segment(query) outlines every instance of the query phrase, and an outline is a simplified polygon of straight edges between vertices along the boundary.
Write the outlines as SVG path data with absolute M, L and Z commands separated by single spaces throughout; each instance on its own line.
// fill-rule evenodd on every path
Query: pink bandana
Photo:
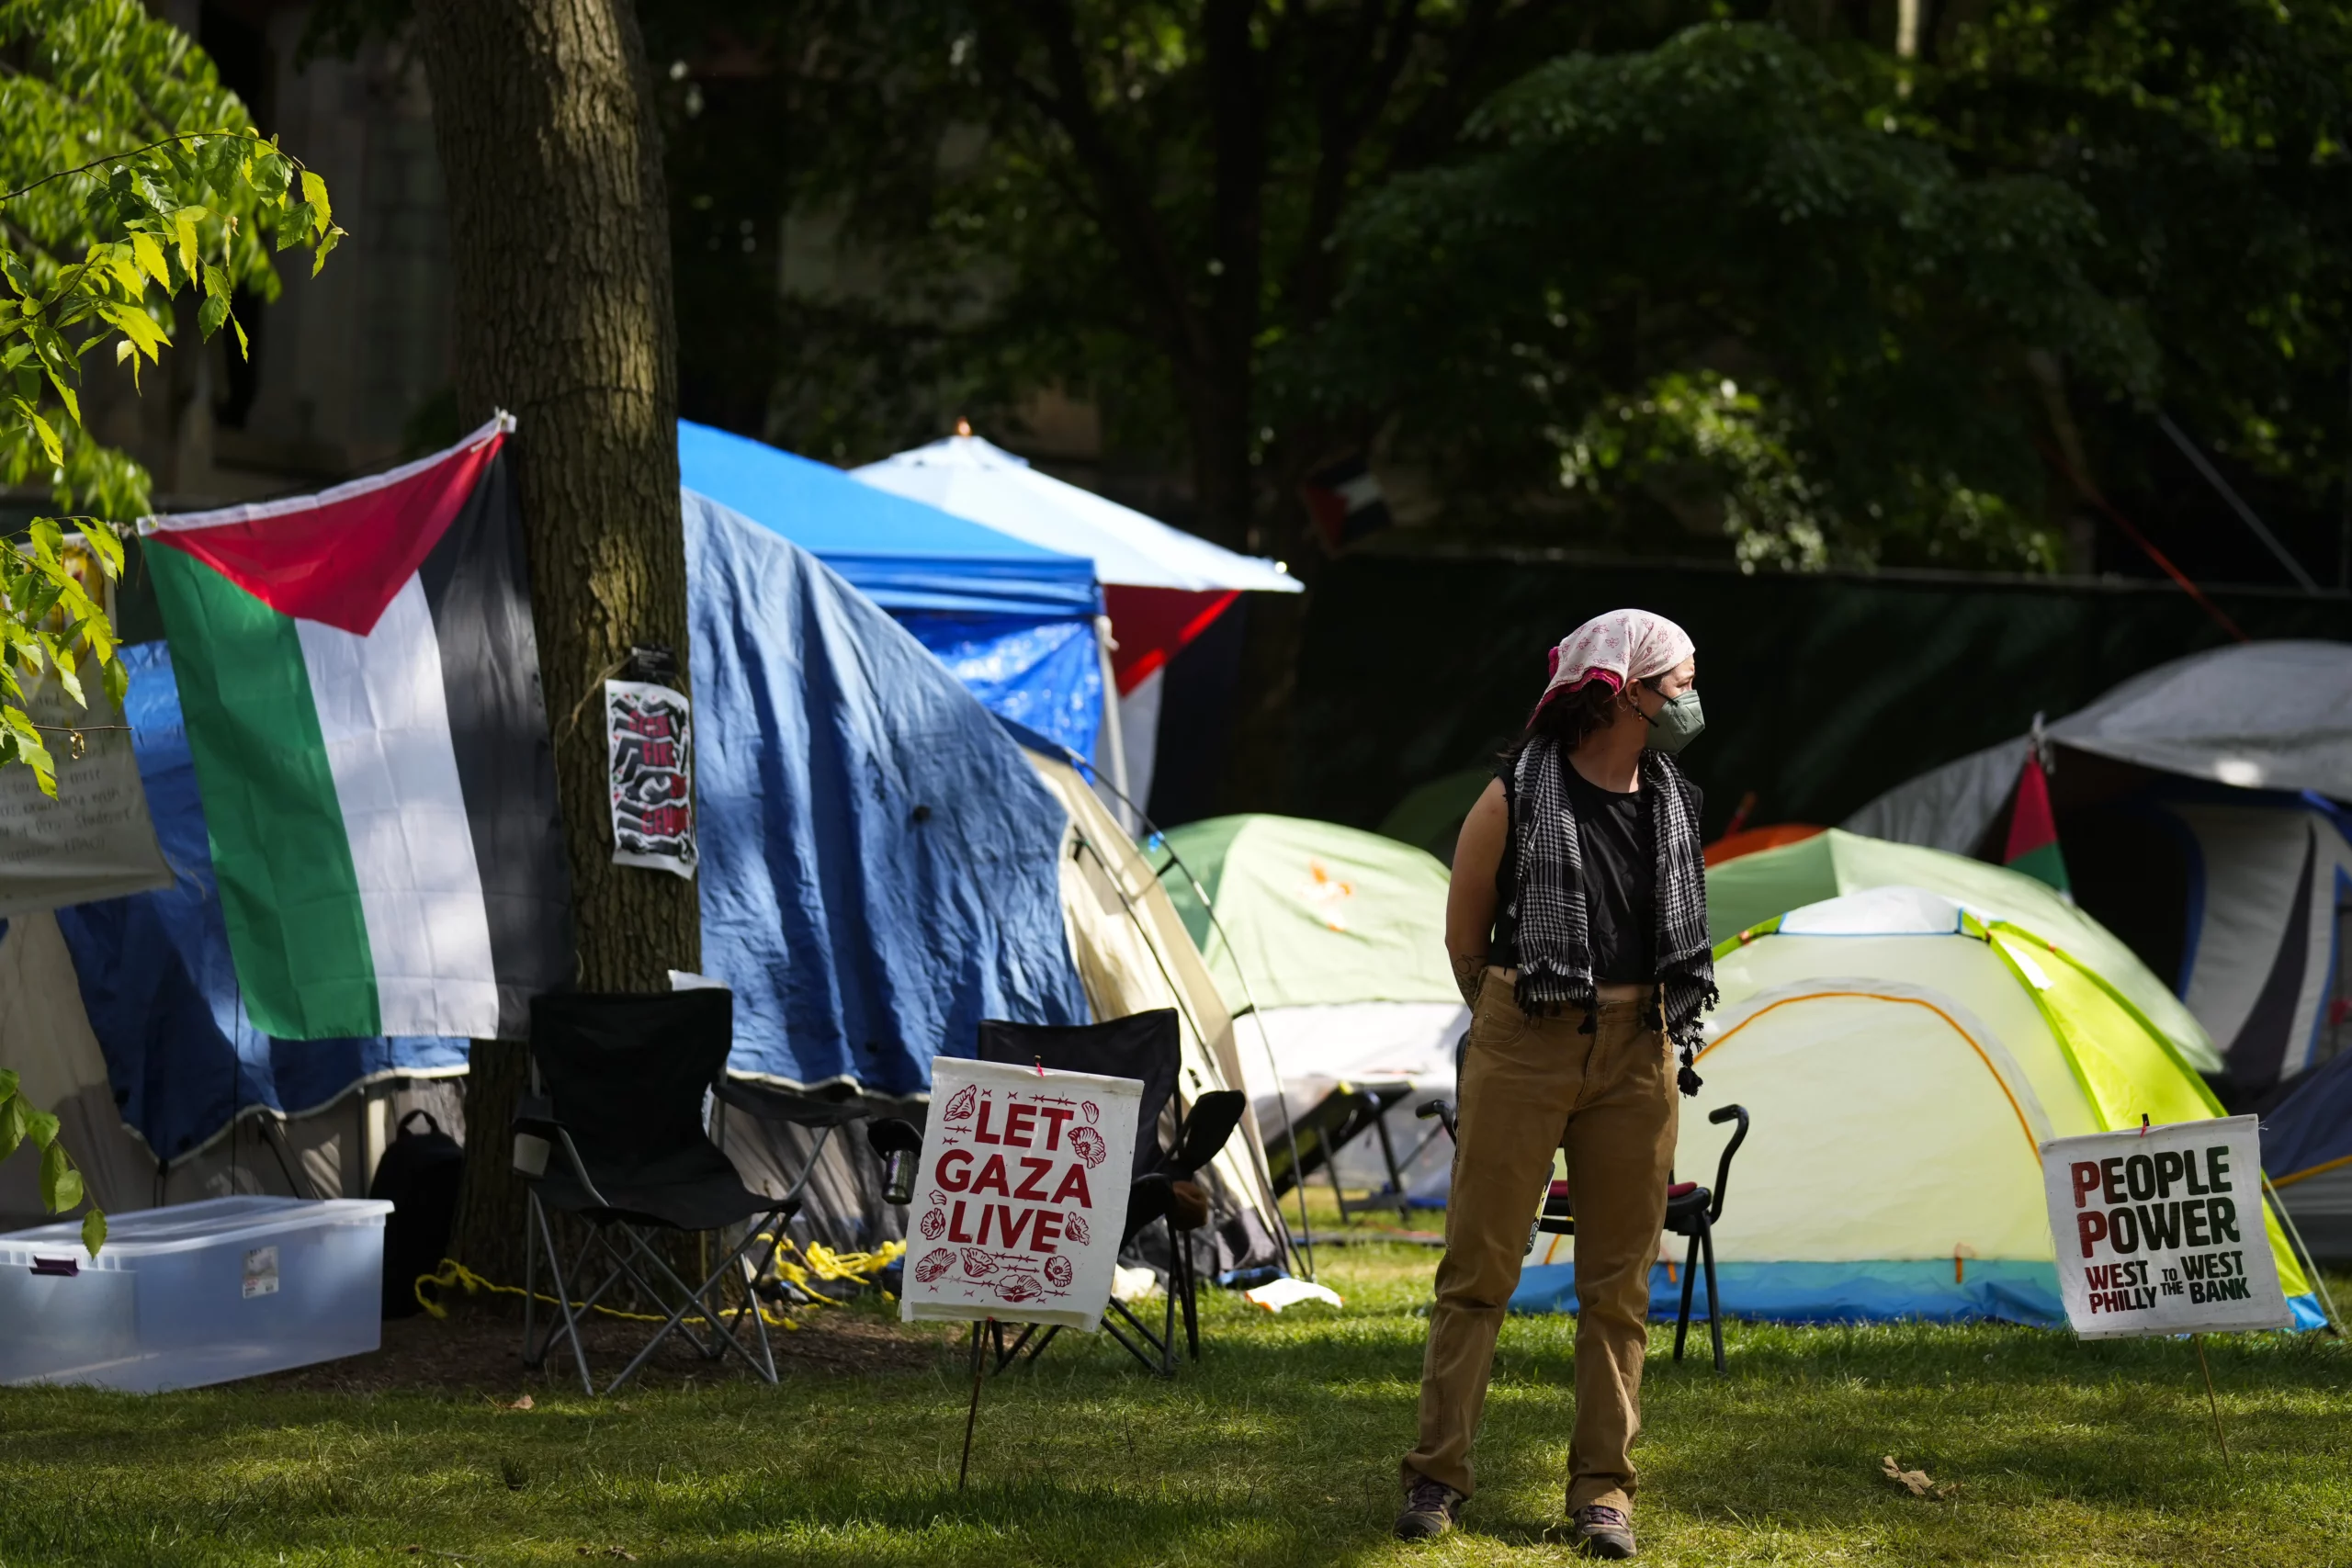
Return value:
M 1584 624 L 1549 651 L 1550 678 L 1537 708 L 1560 691 L 1572 689 L 1599 679 L 1613 690 L 1622 690 L 1627 682 L 1645 680 L 1669 672 L 1692 655 L 1695 646 L 1687 633 L 1673 622 L 1644 610 L 1624 609 L 1605 614 Z

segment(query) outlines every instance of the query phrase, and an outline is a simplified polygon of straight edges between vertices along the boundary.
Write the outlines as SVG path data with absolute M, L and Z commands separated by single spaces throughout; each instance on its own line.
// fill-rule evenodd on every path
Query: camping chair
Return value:
M 1342 1223 L 1359 1212 L 1395 1207 L 1401 1224 L 1409 1223 L 1411 1201 L 1385 1119 L 1386 1111 L 1409 1098 L 1412 1085 L 1405 1079 L 1339 1083 L 1306 1112 L 1293 1120 L 1285 1138 L 1269 1143 L 1267 1152 L 1271 1190 L 1276 1199 L 1319 1170 L 1328 1175 Z M 1368 1130 L 1375 1134 L 1389 1179 L 1385 1186 L 1356 1201 L 1346 1199 L 1336 1163 L 1337 1153 Z M 1406 1164 L 1418 1157 L 1429 1142 L 1425 1138 L 1407 1157 Z
M 756 1275 L 771 1261 L 807 1179 L 780 1199 L 752 1192 L 704 1129 L 704 1098 L 721 1073 L 731 1043 L 732 994 L 718 988 L 660 994 L 550 994 L 533 999 L 531 1034 L 533 1089 L 514 1116 L 514 1165 L 529 1185 L 523 1362 L 538 1368 L 559 1336 L 569 1340 L 586 1393 L 597 1393 L 580 1331 L 581 1320 L 625 1280 L 667 1314 L 641 1349 L 601 1392 L 609 1393 L 628 1381 L 671 1334 L 683 1332 L 709 1360 L 731 1351 L 769 1383 L 777 1378 L 765 1323 L 742 1271 L 757 1253 Z M 681 1280 L 649 1234 L 713 1232 L 741 1224 L 744 1234 L 695 1288 Z M 585 1221 L 590 1232 L 567 1272 L 549 1218 L 560 1212 Z M 556 1314 L 543 1338 L 535 1335 L 536 1272 L 542 1252 L 553 1277 Z M 730 1324 L 723 1319 L 723 1284 L 732 1272 L 744 1291 Z M 601 1262 L 603 1277 L 578 1301 L 573 1292 Z M 741 1332 L 747 1314 L 755 1327 L 756 1358 Z
M 1721 1155 L 1713 1190 L 1694 1183 L 1669 1181 L 1664 1229 L 1690 1239 L 1684 1264 L 1673 1359 L 1681 1361 L 1690 1318 L 1695 1268 L 1703 1260 L 1707 1288 L 1707 1305 L 1716 1373 L 1726 1371 L 1719 1313 L 1712 1229 L 1722 1214 L 1731 1161 L 1749 1131 L 1749 1116 L 1744 1107 L 1735 1104 L 1713 1111 L 1707 1120 L 1717 1125 L 1736 1119 L 1738 1125 Z M 1574 1235 L 1575 1226 L 1567 1182 L 1551 1181 L 1534 1227 L 1542 1234 Z M 1433 1099 L 1418 1109 L 1419 1117 L 1439 1119 L 1448 1134 L 1459 1141 L 1455 1109 L 1450 1101 Z
M 1155 1221 L 1166 1223 L 1170 1253 L 1164 1319 L 1157 1333 L 1115 1297 L 1110 1302 L 1102 1325 L 1139 1363 L 1159 1375 L 1172 1376 L 1178 1365 L 1175 1329 L 1181 1309 L 1190 1356 L 1198 1360 L 1197 1275 L 1192 1258 L 1193 1237 L 1210 1217 L 1193 1178 L 1222 1148 L 1241 1118 L 1247 1097 L 1234 1089 L 1201 1095 L 1180 1123 L 1172 1147 L 1162 1149 L 1158 1133 L 1163 1111 L 1173 1096 L 1182 1058 L 1178 1015 L 1173 1009 L 1160 1009 L 1092 1025 L 1057 1027 L 986 1021 L 978 1028 L 979 1060 L 1138 1079 L 1143 1085 L 1129 1200 L 1121 1241 L 1122 1250 Z M 1030 1324 L 1008 1345 L 1001 1325 L 993 1325 L 996 1370 L 1001 1372 L 1024 1351 L 1033 1361 L 1060 1331 Z

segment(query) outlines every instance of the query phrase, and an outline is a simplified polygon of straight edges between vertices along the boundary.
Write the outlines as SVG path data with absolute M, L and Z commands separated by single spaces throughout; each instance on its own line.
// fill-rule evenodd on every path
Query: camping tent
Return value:
M 1102 604 L 1092 565 L 1084 556 L 1061 553 L 854 480 L 841 470 L 744 437 L 682 420 L 678 429 L 683 485 L 808 549 L 889 614 L 945 663 L 984 705 L 1091 758 L 1099 758 L 1106 693 L 1096 624 Z
M 1703 1114 L 1724 1104 L 1745 1104 L 1754 1126 L 1733 1168 L 1724 1216 L 1715 1233 L 1724 1302 L 1737 1315 L 1793 1321 L 1912 1318 L 2063 1324 L 2038 1148 L 2054 1137 L 2218 1116 L 2220 1107 L 2154 1028 L 2079 955 L 2018 923 L 1983 920 L 1928 889 L 1889 886 L 1845 896 L 1788 912 L 1720 945 L 1715 963 L 1723 997 L 1696 1065 L 1705 1090 L 1682 1111 L 1677 1173 L 1710 1180 L 1725 1134 Z M 1574 1297 L 1572 1245 L 1540 1236 L 1512 1304 L 1527 1309 L 1565 1305 Z M 2266 1212 L 2281 1279 L 2306 1327 L 2321 1321 L 2307 1281 Z M 1656 1269 L 1652 1309 L 1671 1313 L 1679 1288 Z
M 2137 956 L 2107 929 L 2034 877 L 1959 854 L 1877 840 L 1831 829 L 1786 845 L 1741 856 L 1709 867 L 1707 887 L 1711 938 L 1720 942 L 1787 910 L 1872 887 L 1912 885 L 1940 894 L 1984 919 L 2012 921 L 2059 942 L 2108 980 L 2159 1028 L 2183 1060 L 2199 1072 L 2219 1070 L 2221 1057 L 2199 1020 Z
M 1042 547 L 1092 559 L 1114 631 L 1114 674 L 1119 694 L 1124 753 L 1120 771 L 1104 762 L 1104 771 L 1135 802 L 1148 802 L 1157 761 L 1164 673 L 1170 659 L 1204 634 L 1243 591 L 1301 592 L 1302 585 L 1275 562 L 1241 556 L 1089 491 L 1054 479 L 983 439 L 963 433 L 854 470 L 854 478 L 877 489 L 926 503 Z
M 61 1136 L 83 1174 L 89 1201 L 109 1213 L 125 1213 L 171 1202 L 256 1192 L 309 1197 L 364 1196 L 375 1162 L 402 1115 L 413 1109 L 426 1109 L 446 1129 L 463 1133 L 459 1079 L 393 1074 L 340 1086 L 331 1099 L 284 1116 L 257 1100 L 167 1162 L 159 1160 L 143 1135 L 124 1120 L 105 1053 L 94 1032 L 58 917 L 44 910 L 0 920 L 0 1061 L 17 1072 L 28 1099 L 61 1117 Z M 21 1157 L 0 1162 L 0 1231 L 45 1223 L 38 1197 L 38 1160 Z M 158 1017 L 159 1033 L 169 1031 L 169 1017 Z
M 2339 1269 L 2352 1264 L 2352 1053 L 2346 1053 L 2307 1077 L 2263 1118 L 2264 1165 L 2291 1221 L 2317 1262 Z
M 1105 1020 L 1167 1006 L 1179 1011 L 1182 1057 L 1178 1097 L 1186 1104 L 1204 1093 L 1247 1083 L 1234 1018 L 1169 895 L 1140 852 L 1071 764 L 1037 743 L 1027 754 L 1039 777 L 1069 811 L 1069 824 L 1060 859 L 1063 905 L 1072 951 L 1095 1019 Z M 1267 1125 L 1250 1114 L 1207 1171 L 1215 1209 L 1212 1232 L 1219 1271 L 1283 1261 L 1288 1236 L 1269 1183 L 1261 1134 Z
M 1329 823 L 1274 816 L 1250 815 L 1215 818 L 1171 829 L 1146 848 L 1160 866 L 1160 879 L 1231 1010 L 1253 1018 L 1241 1044 L 1241 1075 L 1269 1139 L 1279 1138 L 1282 1117 L 1303 1117 L 1341 1083 L 1408 1084 L 1413 1092 L 1387 1112 L 1390 1143 L 1401 1158 L 1421 1147 L 1404 1173 L 1408 1190 L 1426 1198 L 1443 1194 L 1451 1164 L 1446 1150 L 1412 1114 L 1415 1105 L 1453 1089 L 1455 1046 L 1469 1022 L 1445 957 L 1442 931 L 1449 874 L 1432 856 L 1383 836 Z M 1343 1184 L 1378 1189 L 1389 1179 L 1374 1140 L 1361 1137 L 1340 1153 L 1339 1169 Z
M 2324 1059 L 2336 1047 L 2345 984 L 2335 961 L 2352 879 L 2352 845 L 2335 801 L 2352 799 L 2352 644 L 2267 641 L 2226 648 L 2173 661 L 2136 677 L 2041 731 L 2058 831 L 2075 896 L 2179 993 L 2220 1050 L 2233 1094 L 2250 1097 Z M 1856 832 L 1994 859 L 2006 837 L 2010 803 L 2035 738 L 2027 735 L 1914 778 L 1871 803 L 1844 824 Z
M 736 1039 L 729 1072 L 786 1089 L 896 1098 L 925 1093 L 933 1055 L 967 1053 L 984 1017 L 1057 1025 L 1084 1021 L 1087 1004 L 1064 939 L 1057 863 L 1067 815 L 994 720 L 889 616 L 799 547 L 691 491 L 684 498 L 695 692 L 703 972 L 735 990 Z
M 697 721 L 704 973 L 737 993 L 731 1075 L 876 1111 L 906 1111 L 927 1094 L 933 1056 L 969 1055 L 983 1017 L 1061 1025 L 1174 1004 L 1186 1019 L 1184 1098 L 1225 1086 L 1232 1025 L 1165 908 L 1126 915 L 1125 903 L 1158 890 L 1128 841 L 1070 768 L 1025 750 L 901 626 L 797 545 L 691 491 L 684 497 Z M 865 1243 L 893 1235 L 903 1218 L 882 1206 L 861 1133 L 831 1141 L 797 1233 Z M 1246 1128 L 1215 1167 L 1219 1267 L 1279 1260 L 1283 1235 L 1263 1186 L 1261 1152 Z M 721 1139 L 756 1183 L 786 1180 L 809 1144 L 805 1133 L 729 1114 Z

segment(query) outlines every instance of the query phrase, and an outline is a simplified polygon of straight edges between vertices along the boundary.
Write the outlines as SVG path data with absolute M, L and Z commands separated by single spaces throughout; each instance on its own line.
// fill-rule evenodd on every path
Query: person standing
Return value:
M 1407 1500 L 1395 1532 L 1408 1539 L 1443 1534 L 1475 1489 L 1471 1455 L 1498 1333 L 1557 1151 L 1564 1152 L 1576 1229 L 1575 1412 L 1565 1502 L 1581 1551 L 1593 1557 L 1631 1558 L 1636 1551 L 1631 1518 L 1651 1265 L 1658 1247 L 1679 1120 L 1676 1089 L 1693 1094 L 1701 1013 L 1715 1002 L 1700 829 L 1702 797 L 1672 758 L 1702 727 L 1691 638 L 1672 622 L 1641 610 L 1620 610 L 1589 621 L 1552 649 L 1549 681 L 1528 724 L 1464 824 L 1453 863 L 1445 935 L 1456 978 L 1474 1016 L 1458 1084 L 1458 1136 L 1419 1401 L 1418 1443 L 1401 1463 Z

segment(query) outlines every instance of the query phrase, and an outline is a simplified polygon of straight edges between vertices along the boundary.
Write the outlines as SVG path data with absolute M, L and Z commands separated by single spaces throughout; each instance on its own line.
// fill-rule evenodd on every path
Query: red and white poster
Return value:
M 2247 1115 L 2059 1139 L 2041 1145 L 2058 1275 L 2070 1322 L 2085 1338 L 2286 1328 L 2291 1324 L 2266 1227 L 2257 1117 Z
M 697 866 L 692 795 L 690 699 L 672 687 L 645 682 L 610 680 L 605 686 L 615 863 L 662 870 L 691 879 Z
M 932 1096 L 908 1237 L 901 1314 L 904 1321 L 994 1319 L 1096 1330 L 1107 1303 L 1127 1207 L 1142 1086 L 1136 1080 L 935 1057 Z

